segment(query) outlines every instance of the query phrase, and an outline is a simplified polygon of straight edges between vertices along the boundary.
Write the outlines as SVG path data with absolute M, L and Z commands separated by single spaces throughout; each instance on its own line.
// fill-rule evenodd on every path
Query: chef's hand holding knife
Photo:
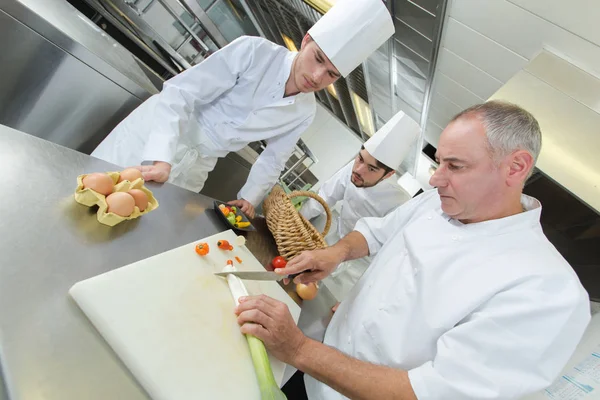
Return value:
M 306 284 L 319 281 L 323 279 L 333 272 L 338 265 L 343 261 L 343 254 L 334 247 L 309 251 L 305 251 L 290 260 L 284 268 L 275 269 L 275 272 L 282 275 L 300 274 L 294 278 L 294 283 L 301 283 Z M 284 278 L 284 284 L 288 284 L 289 280 Z
M 280 360 L 291 365 L 295 365 L 295 357 L 300 353 L 300 349 L 308 339 L 297 326 L 286 304 L 265 295 L 243 297 L 239 299 L 240 303 L 235 310 L 242 333 L 255 336 L 261 340 L 272 354 Z M 275 269 L 276 272 L 283 275 L 300 274 L 294 278 L 294 283 L 306 283 L 319 281 L 330 274 L 343 259 L 342 254 L 333 247 L 324 249 L 304 252 L 290 260 L 284 268 Z
M 275 357 L 288 364 L 294 366 L 296 359 L 302 348 L 309 340 L 296 325 L 286 304 L 264 295 L 243 297 L 239 299 L 240 303 L 235 310 L 242 333 L 252 335 L 262 340 L 267 348 Z M 307 283 L 319 281 L 329 275 L 341 262 L 366 256 L 369 252 L 367 241 L 359 232 L 353 231 L 333 246 L 323 249 L 304 252 L 290 260 L 284 268 L 276 269 L 277 273 L 283 275 L 300 274 L 293 279 L 295 283 Z
M 301 254 L 291 259 L 284 268 L 276 269 L 275 272 L 282 275 L 301 274 L 294 278 L 294 283 L 301 283 L 306 284 L 319 281 L 331 274 L 339 264 L 345 261 L 356 259 L 369 255 L 369 250 L 367 241 L 363 235 L 357 231 L 352 231 L 347 235 L 332 246 L 322 249 L 302 252 Z

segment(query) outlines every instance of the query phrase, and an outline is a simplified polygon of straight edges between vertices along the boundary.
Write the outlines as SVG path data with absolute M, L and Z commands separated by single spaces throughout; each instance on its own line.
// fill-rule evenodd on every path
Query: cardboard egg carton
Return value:
M 159 204 L 153 193 L 144 186 L 144 180 L 139 178 L 132 182 L 127 180 L 117 183 L 120 176 L 120 172 L 107 172 L 115 185 L 112 192 L 127 192 L 132 189 L 138 189 L 144 192 L 148 198 L 148 206 L 142 213 L 136 205 L 132 214 L 128 217 L 124 217 L 107 211 L 108 206 L 106 200 L 106 196 L 91 189 L 83 187 L 83 179 L 87 174 L 77 176 L 77 187 L 74 195 L 77 202 L 83 205 L 90 207 L 97 205 L 99 207 L 97 213 L 97 218 L 100 223 L 110 226 L 114 226 L 123 221 L 137 218 L 154 210 L 159 206 Z

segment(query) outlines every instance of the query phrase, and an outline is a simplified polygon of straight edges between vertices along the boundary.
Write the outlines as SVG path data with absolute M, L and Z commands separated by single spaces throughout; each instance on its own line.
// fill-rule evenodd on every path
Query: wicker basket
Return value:
M 323 237 L 328 233 L 331 224 L 331 212 L 326 202 L 314 192 L 304 191 L 295 191 L 287 195 L 280 185 L 276 185 L 262 205 L 265 214 L 267 225 L 275 239 L 280 255 L 289 260 L 303 251 L 323 248 L 328 246 Z M 326 225 L 322 234 L 304 217 L 294 208 L 290 199 L 298 196 L 305 196 L 314 199 L 320 203 L 325 210 L 327 217 Z

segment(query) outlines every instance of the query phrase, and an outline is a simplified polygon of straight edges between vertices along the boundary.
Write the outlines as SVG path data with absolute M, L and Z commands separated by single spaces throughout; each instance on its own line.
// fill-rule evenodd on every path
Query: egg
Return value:
M 82 181 L 84 188 L 88 188 L 97 192 L 104 195 L 108 195 L 112 193 L 114 184 L 112 179 L 109 175 L 102 173 L 93 173 L 85 176 Z
M 131 215 L 134 211 L 135 201 L 133 197 L 129 194 L 124 192 L 115 192 L 106 197 L 106 201 L 108 205 L 107 211 L 118 215 L 123 217 L 127 217 Z
M 121 181 L 126 180 L 132 182 L 136 180 L 137 179 L 142 178 L 142 172 L 134 168 L 127 168 L 122 171 L 121 170 L 120 176 L 118 182 L 123 182 Z
M 139 189 L 133 189 L 128 192 L 134 199 L 135 203 L 135 205 L 140 209 L 138 210 L 143 211 L 147 208 L 148 204 L 148 197 L 145 192 Z

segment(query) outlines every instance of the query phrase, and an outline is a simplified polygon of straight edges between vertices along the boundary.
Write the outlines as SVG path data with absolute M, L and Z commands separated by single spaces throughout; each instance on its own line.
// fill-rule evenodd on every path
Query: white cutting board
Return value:
M 234 302 L 225 279 L 212 275 L 225 267 L 227 259 L 232 259 L 239 270 L 265 270 L 245 246 L 235 246 L 236 233 L 228 231 L 209 237 L 75 284 L 68 292 L 132 373 L 153 399 L 208 399 L 245 400 L 260 399 L 259 388 L 245 337 L 241 334 L 233 312 Z M 299 318 L 300 308 L 276 282 L 243 281 L 251 295 L 264 293 L 287 304 L 295 321 Z M 270 356 L 276 381 L 281 385 L 285 364 Z M 207 256 L 201 257 L 194 252 L 195 244 L 206 241 L 211 249 Z M 219 239 L 228 240 L 234 247 L 233 251 L 218 250 L 216 243 Z M 242 264 L 235 262 L 236 255 L 242 259 Z

